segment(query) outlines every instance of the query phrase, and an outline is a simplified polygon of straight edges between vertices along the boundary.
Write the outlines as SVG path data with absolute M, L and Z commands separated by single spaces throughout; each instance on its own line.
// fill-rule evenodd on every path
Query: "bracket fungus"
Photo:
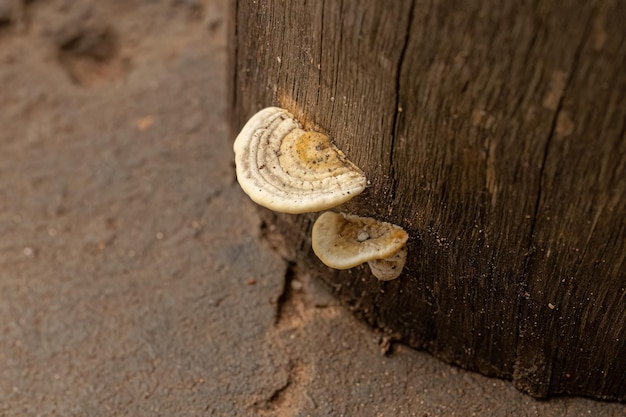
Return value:
M 337 269 L 348 269 L 367 262 L 374 276 L 380 280 L 387 281 L 397 278 L 401 273 L 406 261 L 407 253 L 405 245 L 408 239 L 408 233 L 399 226 L 390 223 L 378 221 L 374 219 L 341 213 L 325 212 L 315 222 L 312 229 L 312 247 L 314 252 L 325 265 Z
M 258 204 L 275 211 L 294 214 L 324 210 L 342 204 L 362 192 L 366 185 L 366 179 L 362 171 L 355 165 L 322 133 L 303 130 L 301 124 L 286 110 L 275 107 L 268 107 L 255 114 L 245 125 L 235 141 L 234 145 L 237 179 L 243 190 Z

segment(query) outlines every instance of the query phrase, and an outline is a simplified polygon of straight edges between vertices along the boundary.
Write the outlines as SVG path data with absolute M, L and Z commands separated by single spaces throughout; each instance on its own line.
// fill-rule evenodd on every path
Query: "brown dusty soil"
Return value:
M 626 416 L 625 405 L 572 397 L 538 401 L 516 391 L 508 381 L 491 379 L 447 365 L 427 355 L 398 344 L 389 348 L 385 339 L 350 316 L 320 285 L 282 259 L 264 237 L 256 210 L 234 181 L 226 91 L 226 1 L 176 0 L 0 0 L 0 416 L 588 416 Z

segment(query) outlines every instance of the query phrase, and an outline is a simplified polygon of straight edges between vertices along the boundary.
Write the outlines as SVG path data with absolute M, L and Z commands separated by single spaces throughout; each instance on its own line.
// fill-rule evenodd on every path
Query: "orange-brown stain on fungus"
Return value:
M 235 156 L 237 179 L 242 188 L 256 203 L 275 211 L 294 214 L 324 210 L 342 204 L 365 190 L 366 180 L 364 173 L 354 164 L 322 133 L 303 130 L 301 124 L 286 110 L 274 107 L 268 107 L 256 113 L 245 125 L 233 144 Z

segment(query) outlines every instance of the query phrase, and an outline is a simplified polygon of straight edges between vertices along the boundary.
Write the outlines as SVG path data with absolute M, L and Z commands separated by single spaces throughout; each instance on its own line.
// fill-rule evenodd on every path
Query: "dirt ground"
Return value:
M 421 352 L 396 344 L 386 356 L 381 336 L 353 318 L 320 285 L 286 263 L 263 238 L 256 208 L 238 188 L 233 171 L 226 82 L 226 1 L 174 0 L 0 0 L 0 351 L 0 416 L 584 416 L 626 416 L 626 405 L 579 398 L 559 398 L 541 402 L 517 392 L 508 381 L 489 379 L 445 364 Z

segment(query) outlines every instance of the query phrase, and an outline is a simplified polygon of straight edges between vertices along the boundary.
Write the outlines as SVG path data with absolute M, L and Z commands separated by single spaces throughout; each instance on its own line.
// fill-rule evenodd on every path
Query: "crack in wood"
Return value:
M 323 53 L 324 45 L 324 20 L 325 0 L 323 0 L 321 6 L 321 13 L 320 24 L 321 26 L 320 31 L 319 54 L 318 82 L 318 86 L 316 100 L 316 105 L 320 105 L 320 96 L 322 89 L 322 70 L 324 66 L 323 57 L 324 57 Z
M 559 98 L 558 103 L 554 112 L 543 153 L 543 158 L 539 174 L 538 190 L 529 236 L 529 242 L 527 246 L 529 254 L 532 250 L 532 243 L 542 196 L 542 185 L 544 178 L 545 170 L 551 145 L 555 136 L 559 114 L 561 113 L 565 96 L 578 67 L 582 50 L 585 42 L 588 38 L 590 27 L 591 19 L 589 19 L 585 28 L 584 33 L 578 45 L 573 58 L 571 67 L 572 69 L 569 73 L 561 94 Z
M 402 112 L 400 100 L 401 86 L 402 70 L 405 61 L 406 53 L 410 38 L 411 29 L 413 25 L 415 0 L 411 0 L 409 10 L 407 24 L 405 30 L 404 43 L 398 60 L 396 72 L 395 97 L 395 106 L 391 134 L 391 140 L 389 156 L 389 160 L 390 178 L 392 182 L 391 189 L 390 199 L 392 206 L 395 200 L 398 182 L 396 176 L 393 160 L 396 139 L 398 132 L 398 124 L 399 116 Z
M 526 257 L 523 264 L 522 277 L 528 277 L 536 249 L 534 247 L 534 236 L 542 200 L 543 183 L 545 179 L 545 168 L 547 164 L 551 146 L 557 133 L 557 124 L 559 116 L 563 108 L 563 103 L 573 78 L 580 64 L 580 58 L 584 46 L 589 37 L 592 20 L 590 16 L 572 58 L 571 69 L 568 74 L 553 114 L 543 153 L 543 157 L 539 173 L 537 193 L 528 238 Z M 518 382 L 528 379 L 537 379 L 536 374 L 541 373 L 546 373 L 545 369 L 550 368 L 546 375 L 540 377 L 541 383 L 535 381 L 532 385 L 534 390 L 530 395 L 545 397 L 549 390 L 556 358 L 558 353 L 558 349 L 554 350 L 548 362 L 545 357 L 538 361 L 534 361 L 530 369 L 518 359 L 525 356 L 521 351 L 525 331 L 524 326 L 528 325 L 528 321 L 520 320 L 518 326 L 518 335 L 516 343 L 517 357 L 514 367 L 513 380 Z M 519 312 L 518 317 L 523 317 L 524 303 L 519 303 Z M 542 370 L 535 369 L 538 362 L 543 363 Z M 529 385 L 523 381 L 521 385 Z M 520 292 L 520 298 L 525 293 Z
M 239 45 L 238 32 L 239 25 L 238 16 L 238 10 L 239 2 L 235 1 L 231 3 L 231 11 L 230 15 L 231 27 L 229 33 L 232 38 L 230 43 L 230 51 L 229 56 L 231 76 L 231 97 L 232 109 L 239 109 L 238 78 L 239 65 L 238 62 Z M 239 119 L 236 110 L 231 113 L 231 126 L 237 125 L 237 119 Z

